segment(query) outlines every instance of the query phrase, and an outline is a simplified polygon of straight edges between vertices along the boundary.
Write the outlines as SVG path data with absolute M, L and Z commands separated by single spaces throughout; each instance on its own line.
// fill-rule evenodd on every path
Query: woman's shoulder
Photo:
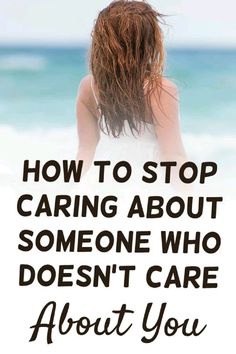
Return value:
M 179 98 L 178 88 L 176 84 L 172 81 L 166 77 L 162 77 L 162 78 L 157 79 L 157 81 L 153 91 L 152 92 L 150 97 L 152 105 L 156 105 L 156 104 L 160 106 L 165 105 L 175 104 L 178 102 Z
M 91 94 L 91 85 L 92 75 L 89 74 L 85 76 L 80 80 L 78 90 L 78 94 L 83 96 L 84 95 Z
M 162 80 L 161 78 L 163 85 L 165 85 L 171 88 L 176 89 L 177 87 L 177 85 L 170 79 L 166 77 L 162 77 Z
M 178 116 L 179 106 L 179 97 L 177 85 L 169 79 L 164 77 L 160 79 L 151 95 L 150 99 L 153 115 L 155 119 L 160 125 L 165 126 L 172 122 L 177 120 Z
M 178 95 L 178 88 L 176 84 L 171 80 L 169 78 L 163 77 L 160 80 L 160 86 L 162 90 L 162 93 L 168 93 L 175 97 Z
M 92 86 L 92 75 L 88 74 L 89 75 L 84 76 L 80 81 L 77 94 L 77 101 L 80 100 L 81 100 L 88 105 L 95 109 L 96 108 L 96 104 L 94 102 L 94 96 Z
M 99 117 L 99 113 L 97 99 L 95 93 L 95 89 L 93 83 L 93 76 L 89 74 L 85 76 L 80 80 L 80 81 L 77 94 L 76 103 L 78 106 L 79 102 L 81 102 L 88 108 L 90 112 L 92 112 L 94 116 Z
M 95 102 L 96 107 L 98 104 L 96 88 L 94 84 L 94 80 L 92 75 L 90 73 L 82 78 L 79 84 L 78 95 L 83 98 L 86 98 L 87 102 L 89 100 L 90 103 L 94 105 Z

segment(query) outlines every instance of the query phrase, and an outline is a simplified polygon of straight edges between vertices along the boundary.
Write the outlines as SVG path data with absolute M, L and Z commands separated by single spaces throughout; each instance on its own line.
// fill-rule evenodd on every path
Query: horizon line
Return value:
M 20 42 L 22 43 L 16 42 L 0 42 L 0 48 L 21 48 L 28 49 L 32 48 L 63 49 L 89 49 L 90 45 L 88 42 L 80 42 L 68 43 L 60 42 L 62 43 L 56 42 Z M 236 45 L 230 45 L 214 44 L 210 45 L 205 43 L 201 44 L 193 44 L 191 45 L 187 43 L 180 43 L 178 44 L 167 44 L 166 47 L 167 50 L 179 50 L 177 49 L 193 50 L 236 50 Z

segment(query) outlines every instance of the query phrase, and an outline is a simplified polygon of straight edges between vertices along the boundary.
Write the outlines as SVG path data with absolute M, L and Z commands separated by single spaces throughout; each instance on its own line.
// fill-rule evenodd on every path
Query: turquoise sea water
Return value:
M 86 48 L 45 48 L 1 47 L 0 52 L 0 124 L 8 125 L 23 130 L 34 128 L 71 126 L 75 123 L 74 104 L 76 93 L 80 80 L 89 71 L 87 62 L 88 52 Z M 235 97 L 236 87 L 236 50 L 211 50 L 189 49 L 169 49 L 167 53 L 166 76 L 170 77 L 179 86 L 181 101 L 181 112 L 182 130 L 187 133 L 229 134 L 236 133 L 235 115 L 236 111 L 236 101 Z

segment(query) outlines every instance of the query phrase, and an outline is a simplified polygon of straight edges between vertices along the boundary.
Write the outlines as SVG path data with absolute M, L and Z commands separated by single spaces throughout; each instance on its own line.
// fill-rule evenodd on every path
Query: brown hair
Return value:
M 163 74 L 164 54 L 162 31 L 159 24 L 162 23 L 162 15 L 153 9 L 149 4 L 144 1 L 137 1 L 119 0 L 113 2 L 99 13 L 92 34 L 92 44 L 90 54 L 90 67 L 98 93 L 99 107 L 101 115 L 104 119 L 106 133 L 117 137 L 124 132 L 124 122 L 127 120 L 132 133 L 139 133 L 141 121 L 145 121 L 146 105 L 146 101 L 150 112 L 152 113 L 150 101 L 150 96 L 155 87 L 161 87 L 161 78 Z M 146 98 L 143 87 L 145 80 L 148 80 Z M 104 128 L 101 123 L 101 128 L 104 132 Z

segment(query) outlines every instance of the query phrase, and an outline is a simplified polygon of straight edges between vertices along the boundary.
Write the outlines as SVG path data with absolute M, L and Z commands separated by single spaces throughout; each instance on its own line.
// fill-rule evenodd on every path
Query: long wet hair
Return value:
M 116 0 L 100 12 L 96 21 L 92 34 L 92 43 L 90 53 L 90 68 L 98 96 L 99 108 L 103 122 L 100 120 L 101 129 L 111 136 L 118 137 L 124 132 L 126 119 L 133 134 L 139 133 L 141 124 L 145 119 L 147 109 L 152 114 L 150 99 L 151 94 L 155 88 L 161 88 L 161 79 L 163 75 L 164 57 L 163 35 L 160 25 L 163 21 L 163 16 L 156 11 L 146 1 L 140 1 Z M 147 79 L 148 83 L 145 95 L 143 85 Z

